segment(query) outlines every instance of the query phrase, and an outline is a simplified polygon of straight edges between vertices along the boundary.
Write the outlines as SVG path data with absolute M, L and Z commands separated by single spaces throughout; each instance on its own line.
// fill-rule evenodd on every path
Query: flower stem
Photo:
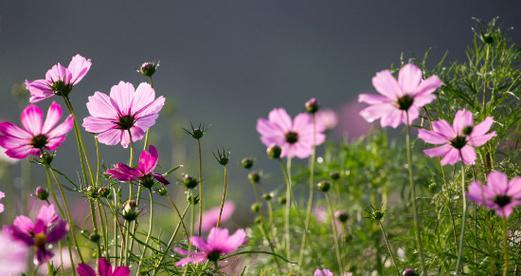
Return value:
M 152 235 L 153 226 L 154 208 L 154 200 L 153 196 L 152 189 L 148 189 L 149 197 L 149 222 L 147 235 L 144 246 L 143 251 L 141 255 L 140 260 L 138 264 L 137 271 L 138 275 L 140 273 L 140 269 L 142 265 L 143 261 L 146 256 L 147 250 L 149 246 L 149 242 Z
M 325 198 L 328 206 L 328 210 L 330 218 L 332 230 L 335 249 L 335 252 L 339 269 L 339 274 L 342 275 L 343 271 L 343 267 L 338 238 L 339 238 L 338 231 L 335 224 L 335 218 L 331 201 L 327 193 L 325 193 Z
M 221 222 L 221 219 L 225 202 L 226 198 L 228 182 L 228 171 L 226 166 L 223 166 L 223 172 L 224 176 L 223 185 L 223 194 L 222 194 L 220 210 L 216 227 L 219 227 Z
M 303 260 L 304 254 L 304 249 L 306 245 L 307 233 L 308 233 L 311 216 L 314 197 L 314 171 L 316 155 L 316 148 L 315 144 L 316 136 L 315 134 L 316 130 L 316 125 L 315 114 L 312 115 L 313 133 L 313 143 L 312 152 L 311 156 L 309 160 L 309 194 L 307 204 L 306 216 L 305 221 L 305 225 L 300 247 L 298 263 L 301 268 Z
M 379 220 L 378 219 L 378 223 L 384 239 L 387 249 L 392 261 L 393 265 L 395 268 L 397 272 L 397 275 L 400 276 L 401 274 L 400 270 L 397 265 L 397 262 L 394 255 L 392 247 L 389 241 L 383 225 L 381 221 Z
M 286 194 L 285 217 L 285 231 L 286 251 L 286 255 L 287 259 L 291 259 L 291 247 L 290 224 L 290 217 L 291 205 L 292 183 L 291 166 L 292 162 L 292 158 L 288 156 L 287 161 L 286 169 L 287 181 Z
M 203 182 L 202 155 L 202 151 L 200 139 L 197 140 L 198 144 L 198 148 L 199 166 L 199 221 L 198 232 L 198 236 L 201 236 L 202 229 L 202 225 L 203 205 Z
M 422 271 L 422 274 L 427 275 L 427 272 L 424 259 L 423 248 L 421 237 L 421 231 L 420 227 L 419 222 L 418 210 L 416 202 L 416 188 L 413 180 L 412 163 L 412 157 L 411 153 L 412 149 L 410 140 L 411 132 L 411 127 L 409 123 L 409 115 L 407 111 L 406 116 L 407 121 L 406 144 L 406 151 L 408 167 L 408 174 L 409 184 L 411 191 L 413 210 L 414 221 L 415 235 L 416 245 L 419 253 Z
M 504 231 L 503 250 L 504 259 L 503 270 L 503 276 L 507 276 L 509 271 L 509 238 L 508 233 L 509 235 L 508 228 L 508 221 L 506 217 L 504 219 Z
M 465 188 L 465 169 L 464 165 L 462 165 L 461 172 L 461 182 L 462 204 L 462 219 L 460 235 L 458 250 L 458 255 L 456 267 L 456 274 L 460 274 L 461 267 L 462 263 L 461 261 L 463 256 L 464 241 L 465 227 L 466 220 L 467 206 Z

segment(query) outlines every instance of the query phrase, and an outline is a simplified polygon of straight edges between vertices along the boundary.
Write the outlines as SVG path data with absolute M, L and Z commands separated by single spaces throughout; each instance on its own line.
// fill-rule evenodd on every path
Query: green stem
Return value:
M 287 179 L 286 195 L 285 216 L 285 232 L 286 252 L 286 256 L 289 260 L 291 256 L 291 247 L 290 224 L 290 219 L 291 205 L 292 183 L 291 169 L 292 159 L 293 158 L 289 157 L 287 159 L 286 171 Z
M 406 144 L 406 151 L 408 166 L 408 173 L 409 185 L 411 190 L 411 194 L 412 200 L 414 221 L 415 235 L 416 245 L 419 253 L 422 271 L 422 274 L 427 275 L 427 272 L 424 259 L 423 248 L 420 231 L 421 232 L 419 221 L 418 210 L 416 202 L 416 188 L 413 180 L 412 163 L 412 155 L 411 151 L 412 151 L 410 139 L 411 133 L 411 127 L 409 123 L 407 123 Z M 406 116 L 407 122 L 409 122 L 409 115 L 407 111 Z
M 225 202 L 226 198 L 228 182 L 228 171 L 226 166 L 224 166 L 223 169 L 224 178 L 223 182 L 223 194 L 222 194 L 220 210 L 216 227 L 219 227 L 220 225 L 222 215 Z
M 259 223 L 258 226 L 264 238 L 268 243 L 269 246 L 272 253 L 276 254 L 275 248 L 273 244 L 264 227 L 263 223 Z M 277 258 L 274 258 L 277 267 L 279 271 L 280 275 L 284 275 L 283 274 L 282 268 Z
M 203 205 L 203 183 L 202 154 L 201 144 L 200 139 L 197 140 L 198 144 L 198 148 L 199 166 L 199 221 L 198 232 L 198 236 L 201 236 L 202 228 Z
M 342 275 L 343 271 L 343 267 L 340 249 L 338 238 L 339 238 L 338 232 L 335 223 L 335 218 L 331 201 L 327 193 L 325 193 L 325 198 L 328 206 L 328 210 L 330 218 L 332 231 L 333 235 L 334 244 L 335 248 L 335 252 L 339 269 L 339 274 Z
M 464 245 L 465 224 L 466 222 L 467 204 L 465 186 L 465 169 L 464 165 L 462 165 L 461 172 L 461 182 L 462 204 L 462 221 L 459 241 L 457 262 L 456 267 L 456 274 L 460 274 L 461 275 L 460 271 L 461 269 Z M 463 158 L 462 161 L 463 163 Z
M 145 245 L 137 268 L 137 273 L 140 273 L 140 269 L 142 265 L 143 261 L 146 256 L 147 250 L 149 246 L 149 242 L 152 235 L 153 226 L 154 206 L 154 200 L 153 196 L 152 189 L 148 189 L 149 197 L 149 210 L 150 208 L 149 215 L 149 222 L 147 236 L 145 241 Z
M 384 239 L 387 249 L 392 261 L 393 265 L 395 268 L 398 276 L 402 275 L 401 274 L 400 270 L 397 265 L 397 262 L 394 255 L 392 247 L 389 241 L 385 230 L 383 225 L 381 221 L 379 219 L 378 223 Z
M 503 250 L 504 259 L 503 272 L 503 276 L 507 276 L 509 271 L 509 243 L 508 226 L 508 222 L 506 216 L 503 221 L 504 221 L 504 231 Z

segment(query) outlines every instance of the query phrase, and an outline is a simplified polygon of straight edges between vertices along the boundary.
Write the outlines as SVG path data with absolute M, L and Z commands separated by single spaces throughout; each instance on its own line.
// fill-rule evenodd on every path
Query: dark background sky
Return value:
M 82 117 L 86 114 L 85 99 L 96 90 L 108 92 L 111 86 L 122 80 L 138 83 L 143 80 L 134 70 L 142 61 L 160 59 L 161 66 L 155 80 L 158 93 L 167 96 L 167 101 L 175 106 L 175 116 L 162 114 L 154 141 L 158 141 L 162 154 L 178 142 L 169 135 L 172 124 L 186 126 L 190 120 L 194 122 L 204 121 L 212 126 L 205 142 L 209 151 L 219 145 L 230 147 L 235 162 L 246 154 L 254 154 L 265 165 L 264 148 L 260 143 L 255 128 L 256 119 L 267 114 L 274 106 L 286 106 L 292 114 L 301 111 L 303 102 L 316 95 L 324 105 L 336 108 L 355 98 L 359 92 L 371 89 L 370 80 L 375 72 L 397 62 L 402 50 L 408 56 L 420 56 L 431 46 L 436 58 L 448 49 L 451 60 L 464 58 L 464 48 L 471 40 L 472 16 L 488 21 L 494 16 L 500 16 L 503 26 L 521 28 L 521 1 L 456 1 L 452 0 L 422 1 L 308 1 L 300 0 L 216 1 L 47 1 L 1 0 L 0 8 L 0 117 L 14 119 L 22 109 L 10 92 L 13 85 L 27 79 L 41 78 L 52 64 L 59 62 L 67 64 L 74 54 L 79 53 L 94 60 L 91 71 L 73 92 L 72 99 Z M 109 161 L 127 156 L 120 147 L 104 148 Z M 520 42 L 521 32 L 516 28 L 509 34 L 515 41 Z M 74 145 L 71 135 L 63 151 L 73 151 Z M 188 155 L 193 154 L 193 147 L 188 147 Z

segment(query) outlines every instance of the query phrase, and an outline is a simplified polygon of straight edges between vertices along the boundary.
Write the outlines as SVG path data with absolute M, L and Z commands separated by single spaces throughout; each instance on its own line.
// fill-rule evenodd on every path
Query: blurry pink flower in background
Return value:
M 313 214 L 318 222 L 321 223 L 328 223 L 328 225 L 330 221 L 330 217 L 328 212 L 327 209 L 321 206 L 314 206 L 312 210 Z M 343 233 L 343 227 L 341 222 L 336 219 L 335 220 L 335 226 L 339 235 Z
M 366 107 L 362 104 L 356 101 L 351 101 L 344 104 L 341 108 L 339 112 L 340 118 L 340 123 L 338 127 L 338 130 L 342 136 L 348 138 L 348 140 L 352 141 L 366 135 L 369 131 L 372 125 L 369 123 L 359 115 L 361 111 Z
M 80 276 L 97 276 L 95 275 L 104 276 L 130 276 L 130 270 L 128 266 L 118 266 L 113 269 L 112 266 L 108 260 L 104 258 L 100 258 L 98 261 L 98 268 L 99 274 L 96 274 L 96 272 L 93 268 L 86 264 L 78 264 L 77 271 Z
M 321 269 L 316 269 L 314 272 L 314 276 L 333 276 L 333 274 L 329 269 L 325 268 Z
M 487 177 L 487 184 L 483 186 L 478 182 L 476 181 L 471 184 L 468 189 L 468 198 L 478 204 L 494 210 L 498 216 L 505 217 L 509 217 L 514 208 L 521 205 L 521 177 L 515 177 L 508 181 L 507 175 L 498 171 L 492 171 Z
M 315 120 L 318 128 L 323 131 L 330 130 L 334 129 L 337 126 L 338 122 L 338 117 L 335 111 L 331 109 L 322 109 L 315 113 Z
M 74 85 L 80 82 L 90 69 L 91 65 L 91 60 L 85 58 L 80 55 L 75 55 L 71 60 L 67 68 L 58 63 L 46 72 L 45 79 L 40 79 L 33 81 L 26 80 L 25 84 L 31 95 L 30 100 L 31 103 L 35 103 L 51 97 L 55 95 L 66 96 L 70 93 Z
M 437 147 L 424 150 L 425 154 L 430 157 L 442 157 L 441 162 L 442 165 L 452 165 L 462 160 L 467 165 L 475 163 L 476 156 L 475 147 L 479 147 L 497 135 L 494 131 L 488 133 L 493 123 L 492 117 L 488 117 L 479 124 L 474 125 L 473 118 L 473 114 L 465 109 L 458 111 L 455 116 L 452 127 L 446 120 L 437 120 L 432 123 L 432 131 L 423 129 L 419 129 L 418 137 L 428 143 L 438 145 L 442 145 Z
M 426 79 L 422 79 L 422 70 L 413 64 L 406 64 L 400 69 L 398 79 L 395 79 L 389 70 L 384 70 L 379 72 L 373 77 L 372 82 L 374 87 L 380 95 L 368 94 L 359 94 L 359 101 L 370 105 L 359 113 L 360 115 L 370 123 L 380 118 L 381 127 L 389 126 L 396 128 L 400 123 L 411 124 L 419 115 L 420 108 L 432 102 L 436 98 L 433 94 L 442 84 L 441 80 L 435 75 Z M 407 114 L 409 120 L 407 121 Z
M 12 239 L 9 234 L 4 231 L 0 233 L 0 275 L 20 275 L 26 271 L 27 267 L 27 260 L 29 253 L 29 248 L 25 246 L 22 242 Z
M 83 126 L 87 132 L 94 133 L 100 142 L 107 145 L 115 145 L 120 143 L 126 149 L 130 143 L 141 140 L 144 136 L 146 131 L 154 125 L 165 102 L 165 98 L 161 96 L 156 99 L 155 90 L 147 83 L 141 83 L 136 90 L 131 83 L 121 81 L 116 85 L 112 87 L 109 95 L 97 91 L 94 95 L 90 96 L 86 105 L 90 115 L 83 120 Z
M 6 154 L 13 158 L 21 159 L 25 158 L 29 155 L 39 156 L 42 150 L 49 150 L 54 151 L 66 140 L 66 134 L 73 128 L 73 118 L 71 114 L 65 119 L 63 123 L 59 124 L 58 123 L 62 115 L 62 108 L 58 103 L 52 102 L 48 109 L 47 115 L 44 121 L 43 112 L 41 108 L 35 105 L 31 104 L 26 107 L 21 114 L 21 121 L 24 128 L 23 129 L 12 123 L 8 122 L 4 122 L 0 123 L 0 146 L 7 149 Z
M 175 266 L 183 266 L 189 263 L 197 264 L 208 261 L 217 262 L 223 255 L 231 253 L 235 251 L 246 242 L 246 232 L 242 229 L 238 229 L 234 234 L 230 235 L 228 229 L 217 228 L 215 227 L 210 230 L 207 240 L 205 240 L 198 236 L 194 236 L 190 237 L 190 241 L 198 251 L 196 252 L 192 252 L 179 248 L 174 249 L 176 253 L 187 256 L 186 257 L 177 262 Z
M 268 119 L 262 118 L 258 119 L 256 128 L 261 137 L 261 142 L 267 146 L 278 145 L 282 150 L 281 157 L 295 157 L 303 159 L 311 155 L 313 148 L 313 140 L 317 146 L 321 144 L 325 141 L 325 136 L 320 129 L 314 129 L 310 116 L 306 113 L 300 113 L 293 120 L 288 114 L 284 108 L 274 108 L 269 114 Z
M 218 219 L 220 211 L 220 206 L 216 206 L 204 212 L 203 213 L 202 225 L 201 226 L 202 231 L 206 232 L 216 226 Z M 221 223 L 223 223 L 230 219 L 235 210 L 235 204 L 231 201 L 226 201 L 224 204 L 221 219 Z
M 0 213 L 3 213 L 4 211 L 4 206 L 1 202 L 0 204 Z M 5 197 L 5 193 L 1 191 L 0 192 L 0 199 L 3 199 Z

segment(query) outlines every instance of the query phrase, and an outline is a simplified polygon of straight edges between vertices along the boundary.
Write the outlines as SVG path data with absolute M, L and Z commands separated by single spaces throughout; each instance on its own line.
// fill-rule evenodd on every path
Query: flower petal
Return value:
M 21 114 L 21 121 L 24 127 L 27 131 L 33 135 L 37 135 L 41 134 L 41 131 L 43 123 L 43 113 L 41 109 L 37 106 L 33 104 L 30 104 L 25 108 Z
M 431 131 L 424 129 L 419 129 L 418 132 L 418 137 L 424 141 L 431 144 L 444 144 L 448 142 L 449 140 L 445 137 L 441 135 L 440 136 L 437 132 Z
M 487 185 L 491 187 L 493 191 L 497 194 L 507 194 L 508 190 L 508 179 L 507 175 L 501 172 L 497 171 L 492 171 L 487 177 Z
M 397 99 L 399 96 L 404 95 L 398 83 L 389 70 L 384 70 L 377 73 L 372 79 L 372 83 L 377 92 L 390 99 L 393 100 Z
M 67 68 L 71 75 L 71 78 L 70 83 L 74 85 L 81 81 L 90 69 L 92 63 L 90 59 L 87 59 L 82 56 L 78 54 L 73 57 L 72 58 Z
M 465 109 L 463 109 L 456 112 L 455 117 L 453 123 L 453 128 L 455 132 L 459 134 L 463 134 L 463 131 L 465 127 L 473 126 L 473 114 Z
M 111 89 L 110 93 L 110 97 L 118 108 L 119 114 L 121 116 L 129 115 L 130 113 L 133 98 L 135 89 L 131 83 L 127 82 L 120 81 L 117 85 L 114 85 Z
M 286 132 L 292 130 L 293 123 L 291 118 L 288 114 L 286 110 L 282 108 L 275 108 L 270 112 L 268 117 L 273 126 L 275 126 L 279 127 L 281 131 Z
M 44 135 L 48 132 L 57 124 L 60 119 L 62 115 L 62 109 L 60 105 L 54 101 L 53 101 L 49 107 L 47 113 L 45 121 L 43 125 L 42 132 Z
M 416 90 L 422 80 L 422 72 L 420 68 L 413 64 L 410 63 L 405 65 L 400 69 L 398 78 L 398 82 L 401 88 L 404 93 L 409 94 L 413 94 Z
M 103 93 L 96 91 L 93 95 L 88 97 L 88 101 L 86 105 L 89 112 L 91 116 L 96 117 L 110 119 L 115 121 L 118 117 L 118 110 L 109 96 Z
M 80 264 L 79 264 L 77 268 L 77 273 L 78 271 L 79 276 L 96 276 L 96 273 L 93 268 L 92 269 L 89 265 L 82 263 Z

